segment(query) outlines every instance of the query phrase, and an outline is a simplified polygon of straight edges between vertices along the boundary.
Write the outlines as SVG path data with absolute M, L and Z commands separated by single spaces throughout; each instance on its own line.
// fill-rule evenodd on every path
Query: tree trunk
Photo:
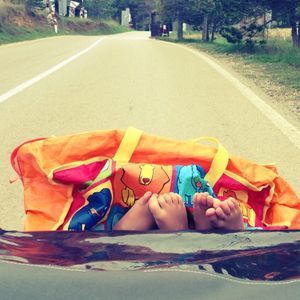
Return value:
M 263 36 L 263 40 L 266 41 L 267 37 L 267 14 L 268 13 L 264 12 L 263 17 L 263 24 L 264 22 L 263 30 L 263 34 L 262 32 Z
M 299 27 L 300 25 L 298 21 L 298 25 L 296 21 L 297 20 L 293 20 L 291 23 L 292 29 L 292 36 L 293 46 L 296 47 L 300 48 L 300 29 Z
M 300 23 L 299 25 L 300 21 L 299 19 L 296 15 L 296 5 L 297 4 L 293 3 L 289 10 L 289 15 L 291 26 L 291 32 L 293 44 L 294 47 L 296 47 L 300 48 L 300 27 L 299 29 Z
M 297 23 L 296 21 L 291 23 L 292 29 L 292 34 L 293 46 L 299 48 L 300 46 L 299 28 L 299 24 L 297 27 Z
M 180 40 L 178 41 L 183 40 L 183 21 L 181 17 L 179 15 L 178 19 L 178 23 L 177 34 L 177 39 Z
M 135 16 L 130 17 L 132 18 L 132 28 L 136 30 L 137 30 L 137 25 L 136 21 Z
M 211 38 L 211 42 L 213 42 L 215 38 L 215 25 L 213 22 L 212 27 Z
M 297 24 L 297 46 L 296 47 L 300 48 L 300 19 L 299 17 Z
M 202 38 L 203 41 L 209 41 L 208 25 L 208 17 L 206 14 L 204 17 L 203 23 Z

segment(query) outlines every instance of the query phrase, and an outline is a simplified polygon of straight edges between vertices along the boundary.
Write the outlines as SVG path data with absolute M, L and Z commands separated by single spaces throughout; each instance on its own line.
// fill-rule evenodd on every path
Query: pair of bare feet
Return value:
M 142 231 L 151 230 L 156 225 L 161 230 L 169 230 L 176 231 L 189 229 L 186 209 L 183 201 L 180 195 L 175 193 L 169 193 L 161 195 L 153 194 L 150 192 L 146 192 L 114 227 L 113 230 L 129 230 Z M 244 230 L 243 220 L 238 201 L 232 198 L 222 201 L 209 195 L 208 193 L 196 193 L 193 198 L 194 223 L 196 230 L 208 230 L 216 228 L 231 230 Z

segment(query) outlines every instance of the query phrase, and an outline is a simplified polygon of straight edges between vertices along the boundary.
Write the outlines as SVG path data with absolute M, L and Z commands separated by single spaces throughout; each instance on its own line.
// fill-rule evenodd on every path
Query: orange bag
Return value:
M 217 148 L 197 143 L 200 140 L 180 141 L 144 134 L 139 130 L 130 127 L 126 132 L 119 130 L 90 132 L 73 135 L 40 139 L 26 142 L 15 149 L 11 155 L 12 166 L 21 178 L 24 186 L 25 208 L 26 213 L 25 230 L 29 231 L 46 230 L 60 230 L 111 229 L 116 220 L 122 216 L 147 189 L 156 192 L 180 191 L 178 180 L 184 170 L 191 174 L 188 178 L 196 191 L 208 191 L 222 200 L 232 196 L 239 201 L 247 228 L 277 229 L 300 229 L 300 200 L 292 189 L 278 174 L 274 166 L 259 165 L 244 159 L 229 155 L 226 150 L 215 138 L 201 138 L 217 144 Z M 94 201 L 101 204 L 101 210 L 93 205 Z M 167 176 L 167 180 L 162 185 L 161 176 Z M 142 177 L 142 171 L 150 175 Z M 163 174 L 153 179 L 159 172 Z M 187 207 L 191 204 L 187 199 Z M 124 173 L 129 179 L 125 180 Z M 134 182 L 134 187 L 129 186 Z

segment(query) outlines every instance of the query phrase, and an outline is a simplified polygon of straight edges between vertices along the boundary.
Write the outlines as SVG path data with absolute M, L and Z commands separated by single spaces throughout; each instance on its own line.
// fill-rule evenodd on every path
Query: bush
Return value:
M 238 29 L 234 27 L 230 26 L 225 26 L 227 27 L 223 27 L 220 33 L 229 43 L 235 44 L 239 44 L 241 43 L 243 39 L 243 35 L 241 31 Z
M 229 43 L 236 44 L 242 44 L 243 42 L 247 49 L 251 51 L 253 51 L 255 44 L 259 43 L 261 45 L 265 44 L 266 42 L 265 40 L 261 40 L 255 39 L 257 35 L 258 34 L 259 34 L 264 30 L 264 26 L 255 24 L 256 23 L 252 23 L 243 26 L 239 29 L 235 27 L 231 26 L 229 26 L 223 27 L 220 33 Z

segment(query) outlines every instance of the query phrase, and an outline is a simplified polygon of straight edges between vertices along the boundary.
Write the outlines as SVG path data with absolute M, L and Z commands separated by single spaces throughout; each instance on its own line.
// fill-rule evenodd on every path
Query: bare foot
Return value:
M 113 228 L 113 230 L 119 230 L 140 231 L 144 231 L 149 230 L 155 225 L 155 221 L 149 209 L 148 203 L 150 198 L 152 194 L 151 192 L 146 192 L 141 198 L 136 201 L 132 208 L 130 208 L 128 212 L 122 217 L 120 221 L 117 222 Z
M 229 198 L 223 201 L 213 198 L 213 208 L 207 209 L 206 214 L 207 219 L 211 222 L 212 226 L 216 228 L 231 230 L 244 230 L 243 216 L 239 207 L 239 204 L 237 200 L 233 198 Z
M 186 209 L 184 205 L 183 201 L 180 195 L 173 193 L 168 193 L 162 195 L 156 196 L 158 195 L 152 195 L 149 202 L 149 208 L 152 214 L 155 219 L 156 223 L 161 230 L 173 230 L 175 231 L 188 229 L 188 225 Z
M 209 208 L 213 208 L 214 198 L 206 192 L 204 193 L 196 193 L 193 198 L 193 210 L 195 229 L 198 230 L 208 230 L 212 228 L 212 226 L 211 222 L 208 218 L 207 219 L 206 212 Z

